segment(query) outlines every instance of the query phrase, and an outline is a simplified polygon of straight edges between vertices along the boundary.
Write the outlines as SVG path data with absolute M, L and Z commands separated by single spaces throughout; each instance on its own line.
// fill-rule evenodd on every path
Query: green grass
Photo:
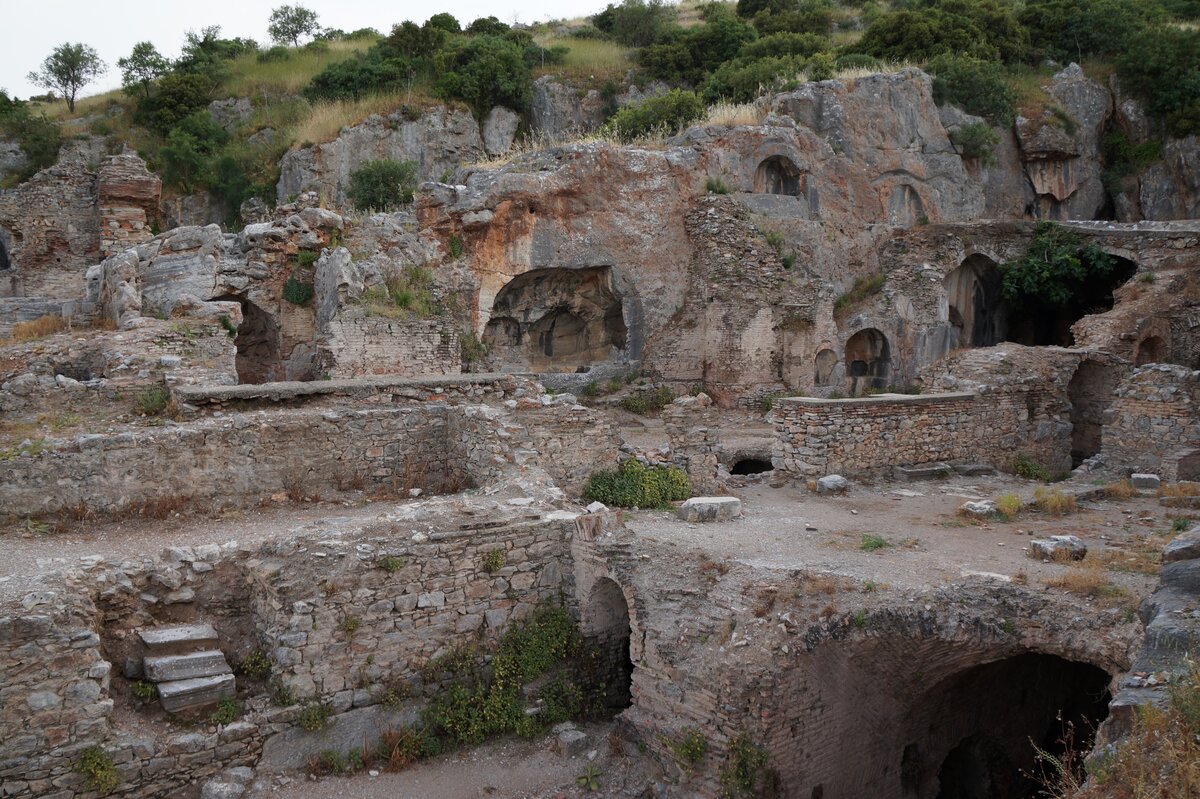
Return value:
M 620 80 L 624 75 L 625 71 L 633 67 L 632 50 L 615 42 L 595 39 L 577 39 L 569 37 L 546 36 L 537 38 L 537 43 L 547 49 L 557 46 L 567 47 L 568 51 L 562 64 L 549 65 L 544 68 L 535 68 L 535 77 L 547 74 L 561 74 L 574 81 Z
M 890 541 L 878 535 L 862 533 L 860 548 L 862 551 L 871 552 L 892 547 L 893 545 Z
M 841 314 L 848 311 L 881 291 L 887 278 L 882 271 L 868 276 L 856 278 L 851 288 L 836 298 L 834 304 L 834 314 Z
M 314 76 L 330 64 L 346 60 L 359 52 L 364 52 L 372 46 L 376 39 L 364 39 L 328 41 L 329 49 L 324 52 L 290 48 L 290 58 L 281 61 L 259 62 L 256 53 L 247 53 L 228 62 L 229 78 L 222 85 L 218 94 L 230 97 L 246 96 L 251 97 L 267 94 L 296 95 L 311 81 Z

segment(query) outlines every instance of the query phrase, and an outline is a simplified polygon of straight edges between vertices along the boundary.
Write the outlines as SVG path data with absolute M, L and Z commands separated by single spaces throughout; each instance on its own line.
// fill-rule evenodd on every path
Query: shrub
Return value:
M 469 366 L 479 360 L 485 358 L 488 354 L 488 346 L 482 342 L 474 331 L 474 329 L 460 335 L 459 339 L 460 347 L 460 355 L 464 365 Z
M 312 299 L 314 295 L 314 285 L 309 282 L 303 282 L 293 276 L 288 278 L 283 287 L 282 292 L 282 298 L 286 301 L 294 305 L 303 306 L 307 305 Z
M 677 761 L 684 766 L 694 766 L 702 760 L 708 749 L 708 740 L 700 730 L 690 727 L 684 727 L 676 738 L 670 743 L 670 747 Z
M 356 616 L 346 616 L 339 622 L 338 629 L 344 633 L 349 637 L 353 636 L 362 626 L 362 619 Z
M 804 59 L 792 56 L 774 56 L 758 58 L 753 60 L 739 59 L 721 64 L 709 75 L 703 85 L 704 100 L 712 103 L 722 99 L 738 103 L 749 102 L 763 94 L 788 88 L 796 82 L 796 77 L 803 68 Z
M 754 796 L 761 772 L 767 761 L 767 755 L 743 733 L 730 741 L 728 760 L 719 773 L 721 789 L 720 794 L 723 798 L 734 799 L 735 797 Z
M 887 60 L 924 62 L 944 53 L 958 53 L 985 60 L 997 60 L 1010 63 L 1020 61 L 1028 52 L 1028 34 L 1015 18 L 1012 7 L 997 0 L 933 0 L 920 8 L 905 8 L 879 16 L 868 28 L 854 46 L 856 51 Z
M 492 573 L 500 571 L 505 565 L 506 561 L 505 552 L 501 549 L 493 549 L 484 554 L 483 561 L 483 567 L 487 572 Z
M 27 159 L 27 165 L 16 177 L 18 181 L 23 181 L 39 170 L 53 165 L 57 160 L 62 141 L 60 128 L 42 115 L 34 115 L 25 102 L 13 99 L 0 88 L 0 134 L 17 142 Z
M 386 278 L 384 287 L 375 287 L 363 293 L 361 300 L 366 306 L 368 313 L 372 315 L 403 319 L 408 318 L 423 318 L 433 315 L 437 310 L 432 292 L 432 275 L 426 268 L 410 265 Z
M 649 412 L 658 412 L 675 399 L 673 391 L 669 387 L 663 386 L 651 391 L 643 391 L 628 395 L 621 400 L 620 404 L 622 408 L 633 413 L 643 414 Z
M 157 83 L 155 91 L 148 97 L 139 99 L 134 115 L 135 121 L 148 127 L 162 135 L 166 134 L 186 118 L 205 109 L 211 100 L 214 87 L 213 81 L 208 75 L 180 73 L 165 74 Z
M 1048 482 L 1053 478 L 1047 467 L 1039 463 L 1026 454 L 1019 454 L 1012 457 L 1006 465 L 1007 471 L 1025 479 L 1037 480 Z
M 326 726 L 332 714 L 332 710 L 326 703 L 312 702 L 307 704 L 302 708 L 297 717 L 297 724 L 303 729 L 310 732 L 321 730 Z
M 713 194 L 726 195 L 730 193 L 730 189 L 721 178 L 709 177 L 706 182 L 706 191 Z
M 1121 193 L 1125 188 L 1123 184 L 1125 180 L 1139 173 L 1152 164 L 1162 160 L 1162 141 L 1155 138 L 1135 145 L 1124 133 L 1115 132 L 1106 134 L 1104 138 L 1104 161 L 1106 166 L 1103 177 L 1106 188 L 1113 193 Z
M 503 106 L 519 112 L 524 111 L 529 105 L 532 98 L 532 76 L 521 47 L 507 39 L 491 35 L 482 35 L 457 40 L 437 55 L 437 64 L 441 74 L 436 85 L 437 93 L 445 98 L 463 100 L 481 117 L 495 106 Z
M 256 679 L 266 679 L 271 675 L 272 669 L 272 664 L 264 651 L 260 650 L 256 650 L 244 658 L 239 665 L 238 672 L 244 675 Z
M 392 574 L 403 568 L 407 564 L 406 559 L 397 556 L 389 555 L 385 555 L 377 561 L 377 565 L 387 573 Z
M 227 697 L 220 700 L 217 707 L 210 715 L 209 719 L 211 723 L 222 726 L 230 724 L 240 716 L 242 711 L 241 704 L 234 699 Z
M 957 128 L 951 131 L 950 136 L 951 141 L 959 150 L 963 157 L 977 160 L 985 166 L 995 166 L 996 160 L 993 149 L 1000 141 L 999 134 L 986 123 L 971 123 Z
M 417 166 L 414 161 L 400 162 L 388 159 L 367 162 L 351 173 L 348 198 L 358 210 L 378 210 L 387 211 L 412 202 L 416 188 Z
M 1003 495 L 996 500 L 995 504 L 997 513 L 1002 517 L 1007 520 L 1014 518 L 1021 510 L 1023 506 L 1021 499 L 1016 495 L 1011 493 Z
M 624 0 L 620 5 L 609 4 L 604 10 L 591 18 L 596 29 L 611 36 L 617 41 L 628 46 L 643 47 L 658 41 L 676 18 L 676 8 L 659 0 Z
M 1068 514 L 1077 511 L 1077 503 L 1074 495 L 1064 494 L 1060 489 L 1051 489 L 1040 485 L 1035 491 L 1035 503 L 1039 510 L 1045 513 L 1056 516 Z
M 1158 5 L 1137 0 L 1028 0 L 1018 13 L 1019 20 L 1030 33 L 1032 63 L 1050 58 L 1063 63 L 1071 61 L 1081 62 L 1088 57 L 1120 54 L 1132 37 L 1163 17 Z
M 152 416 L 162 414 L 166 409 L 170 400 L 170 392 L 163 386 L 153 386 L 145 389 L 137 395 L 137 408 L 145 415 Z
M 868 276 L 856 278 L 850 290 L 835 298 L 833 310 L 835 314 L 840 314 L 856 306 L 881 291 L 886 281 L 886 275 L 881 271 Z
M 121 782 L 111 755 L 99 746 L 92 746 L 82 751 L 79 760 L 76 765 L 76 770 L 86 778 L 88 789 L 96 791 L 101 795 L 111 794 Z
M 1142 98 L 1148 112 L 1164 120 L 1170 135 L 1181 137 L 1200 132 L 1200 72 L 1200 30 L 1171 27 L 1161 27 L 1142 32 L 1132 38 L 1124 52 L 1117 60 L 1117 69 L 1123 87 Z
M 627 459 L 614 471 L 601 471 L 592 475 L 584 491 L 584 498 L 617 507 L 658 508 L 665 507 L 670 502 L 684 500 L 691 496 L 691 488 L 686 473 L 674 466 L 647 466 L 634 459 Z
M 940 105 L 952 104 L 971 114 L 983 117 L 994 125 L 1003 126 L 1011 125 L 1015 117 L 1017 94 L 1010 84 L 1007 73 L 1001 65 L 993 61 L 950 54 L 944 54 L 935 58 L 927 64 L 927 70 L 933 77 L 933 94 L 935 102 Z
M 894 545 L 886 539 L 877 535 L 863 533 L 861 539 L 860 548 L 862 551 L 871 552 L 886 548 L 890 548 Z
M 325 100 L 354 101 L 368 95 L 394 91 L 416 72 L 418 65 L 407 59 L 393 55 L 389 56 L 382 48 L 376 47 L 367 52 L 329 65 L 313 77 L 303 93 L 310 101 Z
M 674 89 L 663 95 L 650 98 L 638 105 L 621 109 L 610 119 L 606 126 L 614 136 L 623 141 L 629 141 L 642 136 L 664 133 L 673 133 L 703 117 L 707 107 L 696 93 Z
M 286 61 L 291 57 L 291 51 L 285 46 L 277 45 L 265 50 L 261 50 L 257 53 L 256 60 L 260 63 L 268 63 Z
M 827 48 L 827 40 L 822 36 L 806 33 L 781 32 L 759 37 L 742 45 L 739 53 L 741 57 L 755 59 L 786 56 L 810 57 Z M 877 60 L 867 56 L 861 56 L 873 65 L 878 64 Z M 862 62 L 849 66 L 862 66 Z M 838 59 L 840 68 L 842 59 Z
M 1093 244 L 1084 245 L 1079 234 L 1051 222 L 1038 222 L 1035 228 L 1033 239 L 1017 261 L 1001 264 L 1003 296 L 1011 303 L 1037 307 L 1061 307 L 1076 301 L 1077 297 L 1087 295 L 1085 290 L 1103 282 L 1116 268 L 1116 260 Z
M 133 696 L 144 703 L 152 702 L 157 698 L 158 694 L 157 686 L 154 683 L 143 680 L 134 680 L 130 685 L 130 690 Z

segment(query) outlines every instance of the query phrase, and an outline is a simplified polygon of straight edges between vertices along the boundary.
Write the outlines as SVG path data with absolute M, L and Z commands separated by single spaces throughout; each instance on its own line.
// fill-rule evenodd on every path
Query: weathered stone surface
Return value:
M 990 500 L 982 500 L 980 501 L 968 501 L 961 506 L 964 512 L 973 516 L 980 517 L 990 517 L 996 513 L 996 506 L 994 502 Z
M 138 634 L 150 654 L 179 654 L 213 649 L 218 641 L 217 633 L 211 624 L 202 623 L 142 628 Z
M 164 709 L 171 712 L 213 704 L 224 698 L 235 696 L 235 678 L 231 673 L 213 676 L 158 683 L 159 698 Z
M 213 676 L 233 672 L 220 650 L 211 650 L 179 655 L 147 656 L 144 660 L 144 671 L 147 679 L 158 682 Z
M 1073 535 L 1058 535 L 1043 539 L 1030 540 L 1028 552 L 1030 557 L 1052 561 L 1081 560 L 1087 555 L 1088 549 L 1082 540 Z
M 482 129 L 482 138 L 485 150 L 490 155 L 500 155 L 506 153 L 512 147 L 520 122 L 520 118 L 518 114 L 502 106 L 494 106 L 484 119 Z
M 379 705 L 357 708 L 338 715 L 323 729 L 313 732 L 294 727 L 270 737 L 266 741 L 258 768 L 263 771 L 281 771 L 305 768 L 309 758 L 317 756 L 324 750 L 346 752 L 353 748 L 369 748 L 377 742 L 385 731 L 413 725 L 420 718 L 417 708 L 390 710 Z
M 1134 473 L 1129 477 L 1134 488 L 1141 490 L 1156 490 L 1160 487 L 1161 481 L 1158 475 L 1147 473 Z
M 678 518 L 688 522 L 703 522 L 728 521 L 741 516 L 741 501 L 735 497 L 692 497 L 681 504 L 677 511 Z
M 824 476 L 817 479 L 816 484 L 818 493 L 826 494 L 843 493 L 850 487 L 850 481 L 840 475 L 834 474 Z
M 1200 526 L 1194 526 L 1191 530 L 1174 538 L 1163 550 L 1163 562 L 1171 562 L 1196 559 L 1200 557 Z

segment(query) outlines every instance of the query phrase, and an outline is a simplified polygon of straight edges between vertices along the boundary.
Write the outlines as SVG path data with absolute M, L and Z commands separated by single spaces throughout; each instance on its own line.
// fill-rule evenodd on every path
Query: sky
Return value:
M 83 42 L 94 47 L 109 67 L 106 74 L 81 92 L 81 97 L 120 87 L 117 59 L 129 54 L 135 42 L 152 41 L 164 56 L 177 57 L 186 31 L 220 24 L 224 37 L 251 37 L 262 44 L 268 41 L 266 30 L 271 8 L 283 4 L 283 0 L 208 0 L 184 3 L 177 0 L 119 0 L 111 3 L 94 0 L 0 0 L 0 87 L 21 99 L 44 91 L 25 80 L 28 73 L 39 68 L 43 59 L 58 45 L 67 42 Z M 493 15 L 508 23 L 527 23 L 592 14 L 602 9 L 608 0 L 556 0 L 552 4 L 535 0 L 433 0 L 423 3 L 391 3 L 378 0 L 301 0 L 301 4 L 317 12 L 323 25 L 348 31 L 370 26 L 384 33 L 406 18 L 421 23 L 434 13 L 449 12 L 465 24 L 478 17 Z

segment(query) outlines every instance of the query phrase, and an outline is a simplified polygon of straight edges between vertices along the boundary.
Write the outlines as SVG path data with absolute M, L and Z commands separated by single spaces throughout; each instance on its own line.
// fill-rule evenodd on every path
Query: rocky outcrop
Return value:
M 1194 135 L 1181 139 L 1167 139 L 1163 146 L 1161 162 L 1151 165 L 1138 176 L 1138 199 L 1142 218 L 1149 220 L 1171 220 L 1200 218 L 1200 138 Z
M 162 182 L 159 176 L 149 171 L 145 162 L 130 150 L 118 155 L 107 158 L 98 173 L 97 182 L 101 232 L 100 255 L 105 258 L 151 237 L 150 224 L 158 218 Z
M 5 140 L 0 140 L 0 174 L 9 174 L 18 173 L 26 167 L 28 160 L 26 155 L 17 142 Z
M 1103 168 L 1101 160 L 1103 133 L 1112 111 L 1112 97 L 1106 88 L 1086 77 L 1077 63 L 1055 74 L 1046 89 L 1057 105 L 1044 109 L 1041 116 L 1035 119 L 1017 117 L 1016 131 L 1026 174 L 1036 195 L 1036 214 L 1039 218 L 1088 220 L 1096 218 L 1106 203 L 1107 196 L 1101 179 Z
M 236 130 L 250 119 L 253 108 L 249 97 L 233 97 L 226 99 L 212 101 L 208 107 L 209 117 L 218 125 L 227 132 L 232 132 Z
M 461 165 L 482 159 L 485 152 L 484 141 L 476 119 L 466 110 L 438 107 L 421 114 L 415 114 L 406 109 L 385 116 L 373 115 L 360 124 L 345 128 L 335 141 L 292 150 L 283 157 L 277 195 L 281 203 L 308 190 L 318 190 L 327 200 L 344 207 L 351 173 L 365 162 L 381 159 L 416 162 L 420 180 L 438 180 Z M 509 122 L 493 124 L 490 144 L 497 153 L 508 149 L 500 135 L 516 128 Z
M 593 130 L 604 123 L 606 116 L 606 104 L 598 91 L 594 89 L 582 92 L 554 77 L 547 75 L 534 80 L 532 103 L 530 113 L 531 127 L 551 140 L 559 140 L 571 134 Z

